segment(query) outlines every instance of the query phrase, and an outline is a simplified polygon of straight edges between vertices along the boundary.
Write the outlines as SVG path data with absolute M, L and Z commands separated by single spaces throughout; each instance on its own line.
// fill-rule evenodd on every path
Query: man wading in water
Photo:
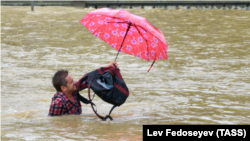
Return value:
M 52 79 L 53 86 L 54 86 L 57 92 L 56 93 L 52 99 L 48 116 L 56 116 L 68 114 L 73 114 L 78 115 L 82 113 L 81 104 L 80 105 L 80 100 L 86 104 L 90 103 L 87 99 L 83 98 L 78 92 L 86 88 L 87 88 L 87 82 L 82 84 L 80 87 L 79 91 L 77 90 L 76 89 L 77 82 L 73 80 L 72 76 L 69 74 L 67 70 L 60 70 L 58 71 L 57 71 Z M 114 64 L 117 66 L 118 66 L 117 62 L 113 61 L 114 62 L 109 63 L 107 67 L 114 67 L 113 63 Z

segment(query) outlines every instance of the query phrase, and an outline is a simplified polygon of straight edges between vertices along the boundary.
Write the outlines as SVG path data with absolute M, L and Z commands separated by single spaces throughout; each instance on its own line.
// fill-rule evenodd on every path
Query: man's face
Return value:
M 69 73 L 66 78 L 67 82 L 67 91 L 71 93 L 73 93 L 76 89 L 75 84 L 74 86 L 75 82 L 74 80 L 73 82 L 73 79 L 71 75 Z

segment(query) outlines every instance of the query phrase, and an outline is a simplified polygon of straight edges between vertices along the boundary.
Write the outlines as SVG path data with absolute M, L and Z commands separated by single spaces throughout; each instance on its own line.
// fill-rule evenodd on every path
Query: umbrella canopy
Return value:
M 165 40 L 164 36 L 160 30 L 151 24 L 143 17 L 138 16 L 131 13 L 123 9 L 114 10 L 106 8 L 101 8 L 86 14 L 86 16 L 79 22 L 83 25 L 93 34 L 101 39 L 118 51 L 117 57 L 120 52 L 126 53 L 138 57 L 147 61 L 156 60 L 167 59 L 167 44 Z

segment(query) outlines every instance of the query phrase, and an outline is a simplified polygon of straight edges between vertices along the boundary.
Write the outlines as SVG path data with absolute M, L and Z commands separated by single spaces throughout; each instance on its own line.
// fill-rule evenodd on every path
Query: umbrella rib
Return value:
M 101 26 L 96 30 L 91 34 L 93 34 L 97 31 L 104 26 L 106 26 L 108 24 L 104 24 Z
M 118 18 L 105 15 L 100 15 L 104 17 L 109 17 L 117 19 L 120 19 Z M 106 24 L 105 24 L 101 26 L 96 30 L 91 34 L 93 34 L 97 31 L 102 27 L 105 25 L 108 25 Z M 126 22 L 109 22 L 108 20 L 108 24 L 111 23 L 128 23 Z M 122 9 L 120 11 L 115 14 L 115 15 L 121 11 Z M 96 15 L 98 14 L 94 14 L 92 15 Z
M 101 28 L 106 25 L 108 25 L 106 24 L 104 24 L 101 26 L 96 30 L 91 34 L 93 34 Z M 108 24 L 110 23 L 117 23 L 115 22 L 108 22 Z M 128 23 L 126 22 L 118 22 L 121 23 Z
M 137 25 L 141 28 L 143 28 L 146 32 L 152 34 L 150 35 L 154 36 L 151 32 L 149 32 L 146 30 L 145 29 L 146 28 L 141 27 L 143 26 Z M 163 45 L 164 45 L 166 44 L 162 42 L 159 38 L 155 36 Z M 165 51 L 164 47 L 163 50 Z M 138 30 L 138 29 L 137 28 L 137 30 Z M 162 47 L 163 47 L 163 46 L 162 45 Z
M 123 20 L 123 21 L 125 20 L 117 17 L 115 17 L 118 13 L 122 11 L 124 9 L 122 9 L 120 10 L 113 16 L 104 15 L 100 14 L 101 16 L 108 17 L 115 19 Z M 94 15 L 99 15 L 97 14 L 91 14 Z M 127 23 L 129 22 L 124 22 Z
M 120 10 L 112 17 L 118 19 L 120 18 L 115 17 L 118 13 L 122 11 L 123 9 Z
M 142 26 L 138 25 L 139 27 L 144 29 L 145 31 L 149 33 L 153 36 L 156 36 L 150 32 L 149 32 L 144 28 Z M 159 40 L 164 44 L 158 37 L 155 37 L 159 39 L 157 40 Z
M 113 17 L 113 16 L 105 15 L 98 13 L 88 13 L 94 15 L 98 15 L 98 14 L 102 16 L 109 17 Z M 114 16 L 116 15 L 121 11 L 124 9 L 120 9 Z
M 115 62 L 119 54 L 121 47 L 122 49 L 123 43 L 124 41 L 130 28 L 131 24 L 130 22 L 129 25 L 127 29 L 126 33 L 123 40 L 118 52 L 116 57 L 115 60 Z
M 109 25 L 109 23 L 129 23 L 127 22 L 111 22 L 107 21 Z M 100 26 L 99 28 L 92 33 L 93 34 L 97 31 L 102 27 L 108 24 L 103 24 L 105 25 Z M 104 16 L 106 15 L 101 15 Z M 108 17 L 110 16 L 105 16 Z M 120 18 L 115 18 L 118 19 Z M 114 18 L 113 16 L 112 18 Z
M 129 23 L 127 22 L 108 22 L 111 23 Z
M 143 36 L 142 35 L 138 28 L 137 29 L 137 25 L 135 25 L 135 26 L 139 33 L 144 39 L 146 42 L 147 46 L 148 56 L 147 55 L 149 61 L 149 49 L 148 51 L 149 47 L 148 49 L 149 45 L 145 37 Z

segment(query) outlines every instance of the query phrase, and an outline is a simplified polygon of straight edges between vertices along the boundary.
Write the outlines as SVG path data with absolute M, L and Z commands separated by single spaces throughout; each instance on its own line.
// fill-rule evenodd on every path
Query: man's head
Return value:
M 52 80 L 53 85 L 58 92 L 69 93 L 73 93 L 76 89 L 75 85 L 74 87 L 75 82 L 74 82 L 72 77 L 71 76 L 68 72 L 67 70 L 60 70 L 56 72 Z

